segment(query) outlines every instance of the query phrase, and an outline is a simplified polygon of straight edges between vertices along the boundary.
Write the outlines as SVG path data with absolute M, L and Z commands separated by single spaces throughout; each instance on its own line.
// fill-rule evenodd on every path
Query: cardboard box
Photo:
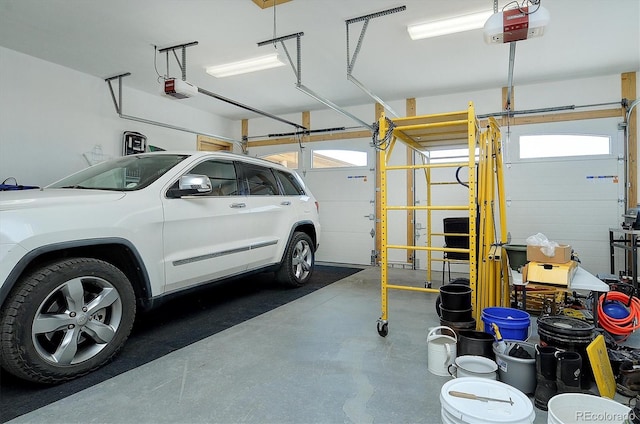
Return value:
M 526 277 L 526 281 L 544 284 L 548 284 L 562 286 L 569 286 L 577 270 L 577 262 L 571 261 L 561 264 L 554 264 L 531 261 L 527 264 Z
M 532 261 L 546 263 L 565 263 L 571 261 L 571 253 L 572 249 L 570 245 L 560 245 L 555 247 L 554 256 L 550 257 L 544 254 L 541 250 L 541 246 L 535 246 L 527 245 L 527 260 Z

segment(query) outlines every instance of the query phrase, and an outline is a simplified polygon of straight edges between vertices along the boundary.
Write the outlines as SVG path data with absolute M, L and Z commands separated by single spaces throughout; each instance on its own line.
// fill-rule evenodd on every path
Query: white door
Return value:
M 343 140 L 337 142 L 320 142 L 306 145 L 305 156 L 306 170 L 297 170 L 319 203 L 320 221 L 322 230 L 319 249 L 316 255 L 316 261 L 369 265 L 371 261 L 372 253 L 375 249 L 375 154 L 367 139 Z M 313 154 L 325 149 L 336 149 L 366 152 L 366 166 L 312 168 Z

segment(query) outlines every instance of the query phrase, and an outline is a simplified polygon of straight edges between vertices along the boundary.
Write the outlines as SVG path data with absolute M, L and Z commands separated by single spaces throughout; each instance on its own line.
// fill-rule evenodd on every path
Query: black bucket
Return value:
M 448 327 L 452 329 L 455 334 L 451 333 L 446 335 L 454 336 L 458 337 L 460 331 L 470 330 L 474 330 L 476 327 L 476 320 L 472 318 L 471 320 L 462 322 L 458 322 L 448 321 L 440 318 L 440 325 Z
M 458 278 L 446 284 L 447 286 L 452 285 L 460 285 L 464 286 L 469 287 L 470 283 L 469 279 L 463 278 Z M 440 308 L 442 301 L 442 296 L 443 295 L 439 294 L 436 299 L 435 305 L 438 316 L 442 319 L 441 308 Z M 445 306 L 445 308 L 452 309 L 466 309 L 471 308 L 471 302 L 469 299 L 469 303 L 465 307 L 459 308 L 453 308 L 449 306 Z
M 450 284 L 443 286 L 439 289 L 441 301 L 441 306 L 446 309 L 453 310 L 463 310 L 471 308 L 471 295 L 472 291 L 470 287 L 459 284 Z
M 493 351 L 493 343 L 495 340 L 493 336 L 487 333 L 478 331 L 465 330 L 459 332 L 457 346 L 457 356 L 468 355 L 474 355 L 483 356 L 493 360 L 495 360 L 495 355 Z
M 457 310 L 459 309 L 448 309 L 441 305 L 440 308 L 440 314 L 441 318 L 447 321 L 458 322 L 469 322 L 472 318 L 472 308 L 470 307 L 467 309 Z
M 586 321 L 571 317 L 560 315 L 537 318 L 537 323 L 540 340 L 543 344 L 556 347 L 563 350 L 575 352 L 580 354 L 582 358 L 582 375 L 581 384 L 582 388 L 589 388 L 594 380 L 593 374 L 586 349 L 595 338 L 596 334 L 594 330 L 594 326 Z

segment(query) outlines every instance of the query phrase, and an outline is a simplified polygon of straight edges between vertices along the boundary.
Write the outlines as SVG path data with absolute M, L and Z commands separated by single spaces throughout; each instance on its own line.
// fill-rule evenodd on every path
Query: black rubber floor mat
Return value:
M 138 316 L 132 334 L 121 352 L 111 363 L 88 375 L 69 382 L 54 386 L 45 386 L 22 381 L 0 370 L 0 420 L 4 422 L 61 399 L 184 347 L 315 291 L 361 270 L 361 268 L 325 266 L 316 266 L 311 280 L 304 287 L 292 289 L 284 288 L 274 282 L 272 273 L 259 274 L 223 283 L 173 299 L 153 310 Z

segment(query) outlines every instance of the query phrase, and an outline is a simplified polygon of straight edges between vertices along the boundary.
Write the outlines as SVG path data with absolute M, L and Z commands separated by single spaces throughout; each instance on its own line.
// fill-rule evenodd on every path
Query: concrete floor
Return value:
M 11 423 L 333 423 L 441 423 L 440 393 L 442 385 L 452 379 L 433 375 L 428 370 L 426 335 L 429 328 L 440 324 L 434 306 L 437 294 L 392 290 L 389 295 L 389 335 L 385 338 L 378 336 L 375 323 L 380 316 L 380 268 L 371 267 L 304 297 L 135 369 L 13 420 Z M 424 286 L 424 272 L 390 268 L 390 284 Z M 547 413 L 534 408 L 537 424 L 547 422 Z

